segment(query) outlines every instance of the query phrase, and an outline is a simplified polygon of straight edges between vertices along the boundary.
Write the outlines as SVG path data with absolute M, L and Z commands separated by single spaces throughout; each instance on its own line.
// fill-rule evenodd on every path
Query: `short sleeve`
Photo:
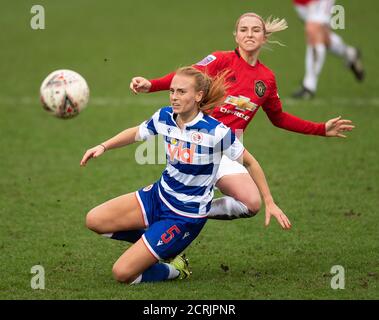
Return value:
M 233 161 L 239 159 L 245 149 L 243 145 L 230 128 L 228 128 L 223 125 L 220 129 L 222 137 L 220 141 L 217 144 L 215 148 L 216 152 L 221 152 L 221 154 L 226 156 Z
M 143 140 L 147 140 L 148 137 L 153 136 L 158 134 L 156 126 L 157 122 L 158 122 L 160 110 L 159 110 L 148 120 L 147 120 L 140 124 L 139 129 L 139 137 L 141 141 Z

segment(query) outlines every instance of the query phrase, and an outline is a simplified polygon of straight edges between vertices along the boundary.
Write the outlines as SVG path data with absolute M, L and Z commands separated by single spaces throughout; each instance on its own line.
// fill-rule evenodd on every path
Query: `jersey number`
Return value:
M 175 236 L 174 231 L 178 234 L 181 232 L 179 228 L 175 225 L 173 225 L 163 234 L 161 236 L 162 241 L 166 244 L 171 241 L 171 239 Z

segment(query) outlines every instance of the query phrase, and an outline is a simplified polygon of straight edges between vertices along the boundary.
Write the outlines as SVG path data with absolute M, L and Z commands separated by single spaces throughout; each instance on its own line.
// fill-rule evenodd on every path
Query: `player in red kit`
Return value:
M 300 19 L 304 21 L 307 45 L 305 57 L 305 73 L 301 88 L 293 94 L 293 98 L 308 99 L 312 98 L 316 94 L 318 79 L 325 61 L 327 51 L 329 51 L 338 57 L 342 59 L 351 70 L 358 81 L 363 81 L 364 77 L 364 71 L 360 55 L 360 51 L 356 48 L 346 44 L 338 34 L 332 31 L 330 25 L 334 0 L 293 0 L 294 5 Z
M 349 120 L 345 120 L 340 117 L 332 119 L 324 123 L 316 123 L 301 119 L 283 111 L 280 99 L 277 92 L 275 74 L 258 60 L 260 50 L 267 41 L 269 36 L 275 32 L 288 28 L 285 20 L 276 19 L 264 21 L 261 17 L 254 13 L 245 13 L 237 20 L 235 30 L 235 39 L 238 46 L 234 51 L 216 51 L 194 65 L 194 67 L 212 76 L 228 71 L 226 82 L 228 87 L 225 104 L 214 109 L 212 116 L 231 128 L 237 135 L 241 134 L 261 107 L 275 126 L 299 133 L 332 137 L 345 137 L 343 131 L 351 131 L 354 127 Z M 225 196 L 213 201 L 208 217 L 219 219 L 230 219 L 253 216 L 260 210 L 261 198 L 256 185 L 242 165 L 237 162 L 223 158 L 217 176 L 217 187 Z M 134 77 L 129 85 L 133 93 L 150 92 L 169 89 L 174 73 L 170 73 L 164 77 L 150 81 L 142 77 Z M 271 216 L 266 212 L 265 225 L 269 224 Z

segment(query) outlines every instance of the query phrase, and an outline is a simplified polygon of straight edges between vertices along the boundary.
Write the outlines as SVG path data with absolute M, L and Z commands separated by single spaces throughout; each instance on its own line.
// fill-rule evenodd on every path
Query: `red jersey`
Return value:
M 316 0 L 293 0 L 294 4 L 297 5 L 305 6 L 309 4 L 309 3 L 313 1 L 318 1 Z
M 316 123 L 300 119 L 283 111 L 281 103 L 277 91 L 275 76 L 271 70 L 258 61 L 255 66 L 248 64 L 240 55 L 238 49 L 234 51 L 221 51 L 213 53 L 194 65 L 194 67 L 214 77 L 221 72 L 228 70 L 226 81 L 228 88 L 224 106 L 215 107 L 211 115 L 219 121 L 223 123 L 234 131 L 239 130 L 244 130 L 253 118 L 260 107 L 265 111 L 270 120 L 275 126 L 288 130 L 304 134 L 325 135 L 325 123 Z M 175 73 L 171 73 L 161 78 L 151 80 L 151 87 L 150 92 L 162 90 L 169 90 L 172 79 Z

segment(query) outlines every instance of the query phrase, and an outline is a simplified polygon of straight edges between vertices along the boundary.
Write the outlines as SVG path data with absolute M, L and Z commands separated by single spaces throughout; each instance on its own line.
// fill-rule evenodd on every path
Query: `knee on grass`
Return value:
M 128 271 L 128 268 L 122 268 L 116 264 L 115 264 L 112 269 L 113 276 L 115 280 L 121 283 L 131 284 L 135 279 L 136 277 L 134 274 Z
M 261 200 L 259 199 L 248 199 L 245 201 L 240 201 L 244 203 L 248 210 L 247 217 L 253 217 L 259 213 L 261 206 Z
M 98 233 L 102 233 L 101 228 L 101 222 L 96 211 L 96 209 L 93 209 L 87 213 L 86 220 L 86 227 L 91 230 Z

